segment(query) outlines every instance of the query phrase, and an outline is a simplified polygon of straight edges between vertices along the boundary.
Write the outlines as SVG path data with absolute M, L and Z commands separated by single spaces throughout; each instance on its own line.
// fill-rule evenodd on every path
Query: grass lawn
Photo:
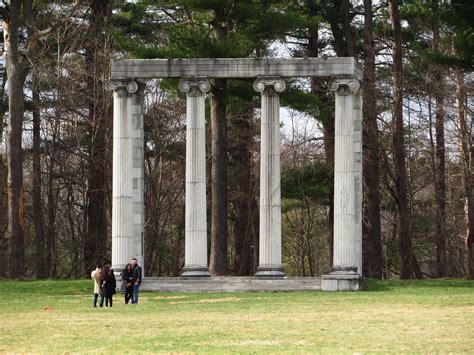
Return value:
M 293 293 L 238 293 L 216 294 L 141 293 L 139 305 L 124 305 L 121 295 L 115 295 L 113 309 L 92 308 L 92 280 L 72 281 L 0 281 L 0 352 L 36 352 L 49 353 L 78 352 L 134 353 L 153 352 L 272 353 L 329 352 L 333 353 L 376 352 L 474 352 L 474 282 L 456 280 L 399 282 L 395 281 L 368 281 L 365 291 L 354 293 L 297 292 Z

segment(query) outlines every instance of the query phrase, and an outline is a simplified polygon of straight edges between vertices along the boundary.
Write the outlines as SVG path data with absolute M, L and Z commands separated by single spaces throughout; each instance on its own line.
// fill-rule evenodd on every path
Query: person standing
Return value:
M 133 291 L 132 304 L 136 304 L 138 303 L 138 299 L 139 287 L 141 283 L 142 279 L 142 269 L 138 264 L 137 258 L 133 258 L 132 261 L 132 279 Z
M 100 294 L 100 308 L 101 306 L 102 308 L 104 299 L 103 294 L 101 291 L 101 265 L 97 263 L 96 269 L 91 272 L 91 278 L 93 279 L 94 283 L 94 289 L 93 308 L 97 307 L 97 302 L 99 294 Z
M 122 273 L 122 284 L 121 288 L 124 292 L 125 304 L 128 304 L 131 299 L 133 298 L 132 269 L 132 264 L 128 263 Z
M 106 279 L 103 285 L 103 289 L 105 298 L 105 303 L 106 307 L 112 307 L 113 303 L 113 296 L 116 292 L 116 281 L 115 277 L 114 272 L 111 268 Z

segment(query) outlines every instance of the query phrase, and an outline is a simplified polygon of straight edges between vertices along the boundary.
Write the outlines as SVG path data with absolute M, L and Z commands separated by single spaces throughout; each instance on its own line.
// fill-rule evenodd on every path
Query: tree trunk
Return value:
M 7 178 L 7 167 L 5 163 L 4 156 L 0 154 L 0 260 L 4 260 L 5 262 L 0 263 L 0 277 L 4 278 L 7 277 L 9 266 L 9 254 L 7 242 L 8 216 Z M 7 106 L 4 104 L 6 96 L 5 92 L 5 84 L 7 80 L 5 69 L 2 74 L 2 81 L 0 103 L 1 107 L 0 114 L 0 137 L 3 137 L 4 129 L 5 111 L 4 106 Z
M 464 199 L 464 216 L 466 236 L 466 243 L 468 267 L 468 277 L 474 280 L 474 197 L 473 195 L 474 181 L 472 170 L 474 155 L 474 148 L 466 120 L 464 81 L 464 75 L 460 70 L 456 70 L 455 74 L 456 80 L 456 113 L 458 124 L 460 131 L 460 137 L 459 148 L 460 146 L 462 180 Z
M 111 14 L 111 2 L 104 0 L 91 0 L 90 25 L 89 29 L 91 36 L 95 36 L 94 41 L 90 41 L 90 45 L 86 49 L 86 67 L 88 87 L 90 91 L 88 107 L 89 125 L 89 169 L 87 199 L 87 231 L 84 241 L 84 264 L 85 274 L 89 276 L 96 263 L 106 259 L 107 245 L 107 222 L 106 205 L 107 191 L 106 144 L 110 126 L 106 107 L 103 82 L 104 74 L 107 68 L 105 48 L 107 40 L 107 31 Z
M 412 251 L 409 221 L 409 214 L 407 190 L 407 176 L 405 162 L 405 148 L 403 118 L 403 79 L 402 46 L 401 28 L 398 4 L 398 0 L 389 0 L 390 15 L 393 34 L 392 43 L 393 70 L 394 84 L 394 105 L 392 121 L 393 129 L 393 147 L 394 161 L 396 176 L 396 187 L 398 214 L 398 232 L 399 250 L 400 272 L 400 279 L 412 278 Z
M 254 258 L 253 253 L 255 249 L 253 243 L 254 239 L 253 235 L 252 214 L 252 209 L 255 205 L 255 181 L 252 171 L 252 150 L 253 134 L 254 130 L 252 125 L 253 109 L 248 113 L 242 113 L 237 115 L 232 121 L 232 126 L 234 130 L 234 134 L 232 147 L 229 151 L 231 155 L 232 164 L 231 166 L 233 172 L 229 175 L 235 177 L 235 190 L 232 195 L 233 209 L 235 211 L 234 226 L 234 243 L 235 247 L 234 264 L 234 274 L 240 276 L 245 276 L 252 275 L 254 270 L 253 262 Z
M 58 157 L 57 152 L 57 143 L 60 139 L 60 134 L 59 129 L 61 117 L 61 107 L 58 94 L 55 99 L 54 119 L 52 132 L 49 144 L 49 165 L 47 168 L 48 173 L 47 190 L 47 227 L 45 261 L 46 274 L 50 277 L 56 277 L 57 254 L 56 249 L 56 229 L 55 225 L 57 205 L 57 188 L 55 191 L 55 181 L 57 173 L 56 169 Z
M 468 200 L 468 220 L 469 226 L 467 242 L 468 269 L 468 275 L 470 279 L 474 279 L 474 175 L 472 169 L 474 165 L 474 146 L 471 140 L 469 150 L 470 155 L 469 162 L 470 170 L 468 178 L 469 193 Z
M 228 239 L 227 232 L 228 205 L 227 186 L 227 125 L 225 95 L 226 83 L 226 79 L 214 79 L 211 100 L 211 237 L 209 270 L 214 275 L 222 275 L 226 274 L 228 269 L 227 250 Z M 216 43 L 222 41 L 226 36 L 228 31 L 226 17 L 222 7 L 215 8 L 215 17 L 211 23 L 213 39 Z
M 211 177 L 211 231 L 210 272 L 214 275 L 225 275 L 228 269 L 227 256 L 227 155 L 227 142 L 226 107 L 224 99 L 224 93 L 226 85 L 226 81 L 222 79 L 215 79 L 211 101 Z
M 41 162 L 40 112 L 39 101 L 40 103 L 39 90 L 36 76 L 34 74 L 32 91 L 33 105 L 33 110 L 32 114 L 33 122 L 33 200 L 33 216 L 35 229 L 36 263 L 36 274 L 37 278 L 41 279 L 46 277 L 45 268 L 45 246 L 44 223 L 43 206 L 41 194 L 42 179 Z
M 24 64 L 19 53 L 20 13 L 22 1 L 11 1 L 9 8 L 9 18 L 4 18 L 3 23 L 5 54 L 5 60 L 9 92 L 9 109 L 7 135 L 7 164 L 8 176 L 7 180 L 8 202 L 8 230 L 10 269 L 9 275 L 13 278 L 20 278 L 24 276 L 24 233 L 23 229 L 24 219 L 24 205 L 23 168 L 22 135 L 24 108 L 24 84 L 28 70 L 28 66 Z
M 446 220 L 446 203 L 445 152 L 444 123 L 445 118 L 444 105 L 444 95 L 445 97 L 444 80 L 442 70 L 439 65 L 435 65 L 434 72 L 434 78 L 433 82 L 435 85 L 434 95 L 436 103 L 436 152 L 435 183 L 436 205 L 436 239 L 437 261 L 437 277 L 442 277 L 446 276 Z M 439 25 L 436 21 L 433 27 L 433 51 L 438 53 L 440 40 Z M 434 1 L 432 6 L 436 17 L 437 7 L 437 1 Z
M 379 153 L 375 80 L 376 82 L 374 43 L 372 29 L 373 18 L 372 7 L 372 0 L 364 0 L 364 14 L 365 18 L 364 25 L 365 62 L 364 65 L 364 99 L 363 103 L 364 125 L 365 126 L 363 143 L 364 147 L 363 171 L 364 183 L 366 217 L 364 219 L 364 229 L 367 233 L 367 248 L 363 250 L 367 256 L 364 260 L 368 260 L 368 277 L 382 279 L 383 264 L 380 213 L 379 168 Z
M 10 277 L 17 278 L 24 276 L 24 233 L 23 229 L 24 221 L 24 198 L 23 175 L 22 128 L 23 123 L 24 105 L 23 87 L 25 75 L 22 73 L 17 73 L 15 68 L 9 69 L 9 85 L 10 91 L 9 102 L 8 137 L 7 141 L 8 193 L 9 209 L 8 209 L 10 260 Z
M 8 235 L 7 231 L 8 227 L 8 209 L 7 186 L 7 167 L 4 160 L 3 156 L 0 156 L 0 260 L 4 260 L 4 262 L 0 263 L 0 277 L 5 278 L 8 274 L 9 264 Z
M 334 117 L 327 118 L 322 120 L 323 129 L 322 130 L 326 164 L 329 166 L 332 173 L 334 169 Z M 334 198 L 333 183 L 331 183 L 331 190 L 329 194 L 328 228 L 329 232 L 328 238 L 329 250 L 329 263 L 331 267 L 333 263 L 333 251 L 334 229 Z M 312 93 L 320 98 L 322 106 L 326 107 L 334 104 L 327 93 L 327 89 L 322 81 L 317 78 L 311 78 L 311 89 Z M 319 57 L 319 25 L 315 25 L 308 29 L 308 57 Z M 313 1 L 311 9 L 310 7 L 309 15 L 316 16 L 319 10 L 315 3 Z M 335 174 L 331 174 L 332 180 L 334 175 Z
M 355 57 L 356 55 L 354 38 L 352 31 L 350 14 L 349 9 L 350 11 L 350 4 L 349 0 L 342 0 L 343 18 L 343 27 L 344 37 L 346 44 L 347 52 L 348 56 Z

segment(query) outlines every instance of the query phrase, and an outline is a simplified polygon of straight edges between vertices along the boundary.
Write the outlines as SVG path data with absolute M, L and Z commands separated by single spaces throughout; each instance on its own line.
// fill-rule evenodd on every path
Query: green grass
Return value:
M 92 282 L 88 280 L 73 281 L 0 281 L 0 353 L 12 352 L 57 353 L 71 352 L 142 353 L 146 352 L 283 353 L 318 352 L 324 353 L 387 352 L 455 352 L 474 352 L 474 282 L 457 280 L 399 282 L 395 281 L 368 281 L 365 291 L 354 293 L 297 292 L 293 293 L 238 293 L 214 294 L 142 293 L 139 305 L 124 305 L 121 296 L 115 296 L 113 309 L 92 309 Z

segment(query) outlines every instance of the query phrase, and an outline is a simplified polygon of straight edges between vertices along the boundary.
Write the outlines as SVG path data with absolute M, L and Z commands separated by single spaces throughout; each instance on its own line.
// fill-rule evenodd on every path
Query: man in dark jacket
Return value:
M 138 299 L 139 287 L 141 283 L 142 279 L 142 269 L 138 264 L 137 258 L 133 258 L 131 263 L 132 265 L 132 277 L 133 291 L 132 304 L 134 304 L 138 303 Z

